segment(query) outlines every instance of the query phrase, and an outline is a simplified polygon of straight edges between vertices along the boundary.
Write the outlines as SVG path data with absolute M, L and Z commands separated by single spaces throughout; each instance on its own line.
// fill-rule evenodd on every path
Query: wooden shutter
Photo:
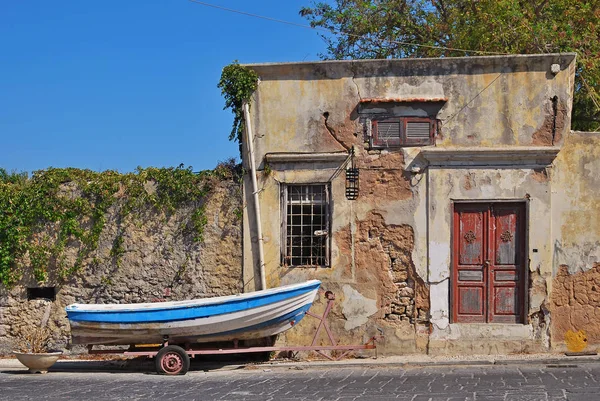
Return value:
M 405 146 L 421 146 L 433 144 L 433 132 L 434 122 L 431 118 L 409 117 L 397 117 L 378 120 L 372 120 L 372 146 L 381 148 Z
M 407 118 L 405 121 L 405 127 L 404 131 L 405 135 L 405 145 L 426 145 L 431 144 L 432 140 L 432 124 L 430 119 L 424 119 Z
M 377 120 L 373 121 L 374 145 L 384 147 L 395 146 L 399 146 L 401 143 L 401 120 L 397 118 L 395 119 Z

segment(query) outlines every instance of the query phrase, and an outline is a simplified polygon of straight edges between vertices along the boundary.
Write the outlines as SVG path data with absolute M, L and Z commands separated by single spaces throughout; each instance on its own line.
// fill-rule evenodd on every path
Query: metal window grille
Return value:
M 324 184 L 310 184 L 308 185 L 286 185 L 283 190 L 282 203 L 284 215 L 282 227 L 285 252 L 283 256 L 284 264 L 290 266 L 315 266 L 324 267 L 329 265 L 329 186 Z

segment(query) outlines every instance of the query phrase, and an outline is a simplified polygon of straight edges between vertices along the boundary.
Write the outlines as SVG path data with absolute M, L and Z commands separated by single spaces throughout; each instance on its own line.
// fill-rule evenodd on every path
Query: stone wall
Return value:
M 15 335 L 25 326 L 38 325 L 45 320 L 53 334 L 53 341 L 58 348 L 65 348 L 69 339 L 69 326 L 64 307 L 72 303 L 131 303 L 170 300 L 181 300 L 239 293 L 242 289 L 241 242 L 241 187 L 232 178 L 221 181 L 215 181 L 214 186 L 204 200 L 206 223 L 202 242 L 194 242 L 194 232 L 181 229 L 189 223 L 193 205 L 183 206 L 168 214 L 156 210 L 150 207 L 138 216 L 129 215 L 123 220 L 119 219 L 118 206 L 113 207 L 108 211 L 106 224 L 100 237 L 98 248 L 83 261 L 82 268 L 66 280 L 61 280 L 50 271 L 48 282 L 39 283 L 27 274 L 12 290 L 0 286 L 0 353 L 10 352 Z M 38 287 L 56 287 L 56 301 L 49 301 L 41 299 L 28 300 L 27 288 Z M 67 263 L 76 256 L 77 250 L 73 243 L 65 251 Z M 113 245 L 118 234 L 122 239 L 119 255 L 114 255 Z M 80 347 L 72 352 L 83 351 Z

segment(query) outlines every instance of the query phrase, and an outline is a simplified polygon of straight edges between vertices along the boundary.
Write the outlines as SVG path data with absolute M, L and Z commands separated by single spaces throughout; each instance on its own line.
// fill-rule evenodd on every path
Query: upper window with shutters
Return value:
M 377 117 L 371 120 L 371 125 L 370 146 L 373 148 L 383 148 L 404 147 L 433 145 L 434 141 L 436 122 L 435 118 L 421 117 Z
M 429 96 L 405 97 L 379 98 L 361 98 L 358 107 L 358 113 L 365 129 L 365 138 L 371 149 L 388 149 L 434 145 L 439 128 L 437 116 L 448 100 L 447 98 L 440 96 Z

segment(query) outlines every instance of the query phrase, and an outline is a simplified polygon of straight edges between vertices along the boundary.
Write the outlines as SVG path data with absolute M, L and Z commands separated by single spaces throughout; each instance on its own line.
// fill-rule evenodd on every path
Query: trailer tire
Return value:
M 156 356 L 155 363 L 156 370 L 158 374 L 171 375 L 185 375 L 189 369 L 190 365 L 190 358 L 186 351 L 181 347 L 174 345 L 170 345 L 160 349 Z

